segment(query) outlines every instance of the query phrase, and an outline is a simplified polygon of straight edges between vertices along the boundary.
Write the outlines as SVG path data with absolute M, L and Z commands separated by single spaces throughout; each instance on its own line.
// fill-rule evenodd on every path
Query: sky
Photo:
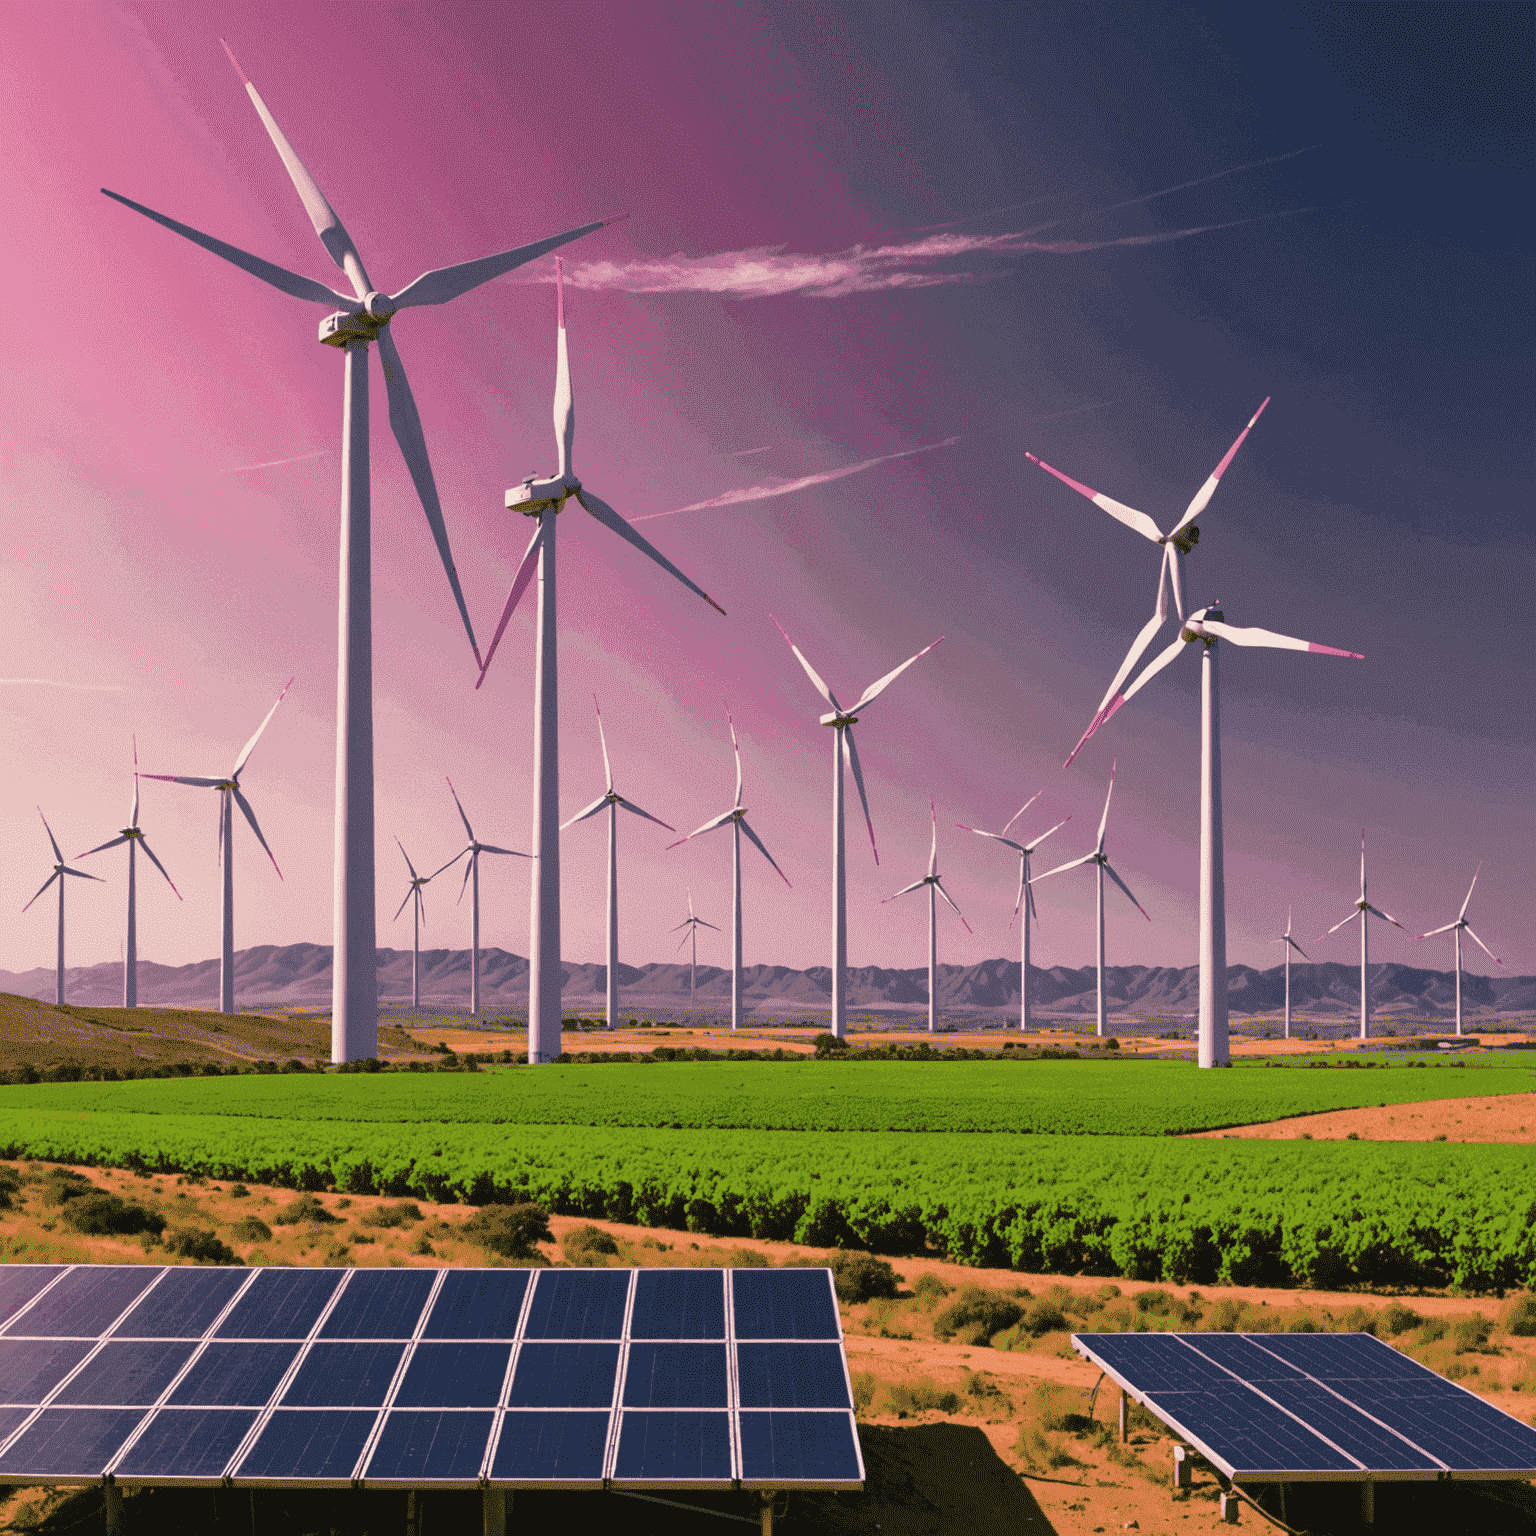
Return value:
M 1090 851 L 1113 761 L 1119 763 L 1106 852 L 1152 920 L 1107 889 L 1109 963 L 1187 966 L 1198 958 L 1199 676 L 1181 657 L 1062 767 L 1153 602 L 1160 551 L 1030 462 L 1028 453 L 1170 526 L 1266 396 L 1271 402 L 1221 482 L 1184 569 L 1190 607 L 1221 600 L 1226 618 L 1365 654 L 1365 661 L 1223 647 L 1222 709 L 1229 962 L 1274 966 L 1287 917 L 1313 960 L 1353 960 L 1353 929 L 1312 942 L 1352 908 L 1364 827 L 1373 901 L 1405 926 L 1372 930 L 1372 959 L 1449 968 L 1451 940 L 1408 937 L 1453 920 L 1481 861 L 1470 921 L 1510 974 L 1536 971 L 1532 789 L 1532 7 L 1523 5 L 696 4 L 24 3 L 8 7 L 0 79 L 8 364 L 0 379 L 0 913 L 0 970 L 53 965 L 55 893 L 21 912 L 53 865 L 38 805 L 71 859 L 127 824 L 134 734 L 145 773 L 223 774 L 291 676 L 295 679 L 242 778 L 282 877 L 241 822 L 235 829 L 235 946 L 331 941 L 341 356 L 315 339 L 320 314 L 103 197 L 102 186 L 332 286 L 340 284 L 223 49 L 226 40 L 388 292 L 424 272 L 622 211 L 631 217 L 566 248 L 578 474 L 728 610 L 723 618 L 569 502 L 560 520 L 560 811 L 569 817 L 604 790 L 593 698 L 600 700 L 619 792 L 685 833 L 732 804 L 727 700 L 741 741 L 749 819 L 793 886 L 744 845 L 745 961 L 803 968 L 830 962 L 830 734 L 776 618 L 843 700 L 941 636 L 856 727 L 880 857 L 876 864 L 848 782 L 849 963 L 926 964 L 926 903 L 882 900 L 926 872 L 933 796 L 943 879 L 974 931 L 940 909 L 940 961 L 1017 958 L 1016 858 L 955 824 L 998 829 L 1038 790 L 1016 833 L 1072 818 L 1036 855 L 1036 872 Z M 533 603 L 514 616 L 483 688 L 384 409 L 373 363 L 373 576 L 379 944 L 410 947 L 400 840 L 422 871 L 464 846 L 447 776 L 484 842 L 531 846 Z M 485 645 L 528 536 L 504 489 L 553 466 L 554 297 L 550 260 L 392 322 L 420 410 L 468 607 Z M 669 851 L 664 831 L 629 817 L 620 830 L 621 960 L 671 960 L 691 889 L 703 963 L 729 964 L 730 843 L 721 831 Z M 180 965 L 218 953 L 217 797 L 209 790 L 146 782 L 140 823 L 184 900 L 140 861 L 140 958 Z M 117 959 L 126 915 L 123 848 L 74 862 L 106 882 L 68 881 L 68 963 Z M 603 960 L 604 818 L 562 837 L 564 958 Z M 1035 964 L 1093 961 L 1093 879 L 1082 869 L 1039 886 Z M 528 953 L 528 862 L 483 862 L 481 943 Z M 427 888 L 424 945 L 468 947 L 456 870 Z M 1469 942 L 1467 969 L 1498 973 Z

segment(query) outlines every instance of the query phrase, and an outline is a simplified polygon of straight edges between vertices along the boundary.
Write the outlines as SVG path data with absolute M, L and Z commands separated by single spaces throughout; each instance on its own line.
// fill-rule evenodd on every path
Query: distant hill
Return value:
M 243 1007 L 327 1008 L 332 994 L 330 945 L 256 946 L 236 953 L 236 986 Z M 1106 970 L 1109 1009 L 1144 1016 L 1193 1017 L 1198 1005 L 1198 969 L 1117 965 Z M 1370 967 L 1373 1016 L 1443 1018 L 1454 1014 L 1454 974 L 1387 963 Z M 940 966 L 940 1005 L 947 1010 L 984 1014 L 1018 1007 L 1019 962 L 996 959 L 969 966 Z M 769 1017 L 829 1006 L 830 971 L 825 966 L 799 971 L 777 966 L 752 966 L 743 973 L 752 1011 Z M 1358 966 L 1330 962 L 1291 967 L 1292 1010 L 1314 1016 L 1346 1016 L 1358 1008 Z M 209 960 L 176 968 L 140 961 L 138 994 L 145 1005 L 200 1008 L 217 1006 L 218 962 Z M 849 1005 L 865 1008 L 913 1008 L 927 1002 L 927 968 L 856 967 L 848 972 Z M 1095 1010 L 1095 970 L 1090 967 L 1031 969 L 1032 1001 L 1044 1014 L 1079 1016 Z M 1536 975 L 1492 978 L 1463 975 L 1464 1010 L 1474 1015 L 1536 1012 Z M 422 952 L 422 997 L 425 1004 L 463 1007 L 469 994 L 469 951 L 440 949 Z M 481 952 L 482 1004 L 493 1010 L 527 1006 L 528 960 L 497 948 Z M 690 970 L 682 963 L 619 968 L 625 998 L 652 1008 L 688 1000 Z M 1283 970 L 1235 965 L 1228 970 L 1229 1006 L 1234 1015 L 1271 1014 L 1283 1007 Z M 107 963 L 67 971 L 67 995 L 71 1004 L 97 1007 L 121 1002 L 121 964 Z M 600 1009 L 607 967 L 571 963 L 562 968 L 562 991 L 566 1012 Z M 378 950 L 381 1001 L 409 1001 L 412 955 L 404 950 Z M 0 972 L 0 991 L 47 1001 L 54 996 L 54 971 L 41 968 L 22 973 Z M 729 1003 L 730 973 L 724 968 L 700 966 L 697 1003 L 715 1008 Z

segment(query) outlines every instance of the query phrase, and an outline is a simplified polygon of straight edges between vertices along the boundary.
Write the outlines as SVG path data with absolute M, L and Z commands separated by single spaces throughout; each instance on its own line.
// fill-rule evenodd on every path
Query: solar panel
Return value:
M 1229 1477 L 1263 1481 L 1347 1480 L 1372 1481 L 1536 1475 L 1536 1431 L 1368 1334 L 1212 1334 L 1073 1335 L 1074 1345 Z
M 828 1270 L 467 1270 L 207 1269 L 141 1266 L 0 1266 L 0 1481 L 72 1481 L 108 1476 L 130 1484 L 514 1487 L 862 1487 L 863 1476 L 834 1291 Z

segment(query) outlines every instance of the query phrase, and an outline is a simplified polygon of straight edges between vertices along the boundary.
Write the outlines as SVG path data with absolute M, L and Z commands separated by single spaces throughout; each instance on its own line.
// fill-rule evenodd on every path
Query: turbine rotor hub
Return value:
M 376 340 L 382 326 L 388 322 L 388 315 L 377 319 L 365 308 L 357 311 L 338 311 L 324 318 L 319 325 L 318 339 L 323 344 L 343 349 L 353 342 L 369 343 Z M 377 298 L 388 304 L 387 296 L 370 294 L 366 304 Z

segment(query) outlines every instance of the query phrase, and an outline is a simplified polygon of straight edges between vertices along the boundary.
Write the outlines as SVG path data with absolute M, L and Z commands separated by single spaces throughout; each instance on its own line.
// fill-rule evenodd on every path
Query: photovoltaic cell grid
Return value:
M 1368 1334 L 1168 1334 L 1074 1334 L 1073 1345 L 1230 1477 L 1262 1481 L 1363 1481 L 1519 1478 L 1536 1476 L 1536 1431 Z
M 109 1475 L 127 1485 L 171 1484 L 435 1486 L 860 1488 L 865 1478 L 835 1297 L 829 1270 L 434 1270 L 222 1269 L 82 1266 L 0 1266 L 0 1482 L 80 1481 Z

